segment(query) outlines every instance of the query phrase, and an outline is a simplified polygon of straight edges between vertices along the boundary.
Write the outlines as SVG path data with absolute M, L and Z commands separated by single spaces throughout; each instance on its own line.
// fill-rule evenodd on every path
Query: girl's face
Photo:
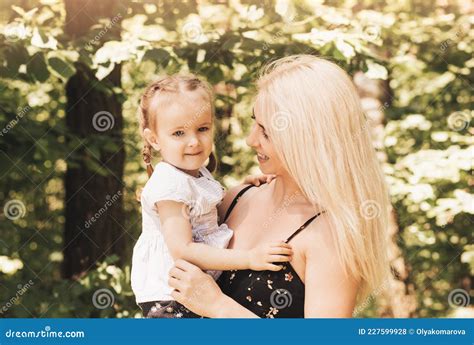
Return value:
M 184 171 L 193 175 L 197 175 L 198 169 L 202 167 L 211 154 L 213 145 L 212 114 L 211 105 L 202 98 L 197 95 L 192 94 L 186 95 L 176 95 L 176 97 L 181 97 L 183 101 L 173 101 L 166 105 L 159 108 L 157 112 L 157 123 L 155 143 L 151 146 L 160 151 L 163 160 Z
M 274 146 L 265 128 L 270 124 L 266 124 L 262 117 L 254 107 L 254 113 L 252 117 L 255 122 L 252 127 L 251 131 L 246 140 L 247 144 L 257 152 L 257 157 L 261 171 L 265 174 L 270 174 L 281 175 L 286 173 L 283 163 L 278 156 Z

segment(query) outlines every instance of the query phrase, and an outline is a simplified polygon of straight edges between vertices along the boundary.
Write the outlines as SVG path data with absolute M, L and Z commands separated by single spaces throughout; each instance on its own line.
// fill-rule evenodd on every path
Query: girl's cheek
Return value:
M 212 132 L 205 132 L 203 135 L 203 140 L 205 140 L 207 142 L 212 142 L 215 138 Z

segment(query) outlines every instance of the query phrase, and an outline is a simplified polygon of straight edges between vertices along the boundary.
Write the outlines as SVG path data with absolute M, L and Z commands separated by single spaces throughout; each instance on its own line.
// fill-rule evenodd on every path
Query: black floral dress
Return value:
M 243 306 L 262 318 L 304 318 L 305 285 L 289 262 L 283 264 L 283 269 L 279 271 L 267 271 L 239 270 L 224 271 L 217 281 L 223 292 Z M 285 242 L 287 243 L 310 224 L 315 219 L 322 213 L 320 212 L 309 219 L 288 238 Z M 234 199 L 228 210 L 224 221 L 227 219 L 238 200 L 245 192 L 253 186 L 251 185 L 240 191 Z
M 269 271 L 237 270 L 224 271 L 217 282 L 221 288 L 223 293 L 232 298 L 240 304 L 262 318 L 304 318 L 305 286 L 289 262 L 285 263 L 279 272 Z M 139 304 L 145 317 L 150 318 L 203 318 L 192 312 L 176 301 L 153 301 Z M 241 190 L 233 200 L 223 221 L 227 219 L 240 197 L 254 185 L 250 185 Z M 285 241 L 287 243 L 322 213 L 319 213 L 309 219 Z

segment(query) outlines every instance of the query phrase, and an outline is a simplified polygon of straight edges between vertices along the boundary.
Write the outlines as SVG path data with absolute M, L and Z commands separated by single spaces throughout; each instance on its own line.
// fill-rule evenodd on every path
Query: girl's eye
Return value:
M 209 130 L 209 127 L 200 127 L 198 130 L 201 132 L 205 132 Z
M 269 136 L 264 132 L 262 132 L 265 139 L 269 139 Z
M 179 137 L 184 135 L 184 131 L 180 130 L 179 130 L 175 132 L 174 131 L 173 136 Z

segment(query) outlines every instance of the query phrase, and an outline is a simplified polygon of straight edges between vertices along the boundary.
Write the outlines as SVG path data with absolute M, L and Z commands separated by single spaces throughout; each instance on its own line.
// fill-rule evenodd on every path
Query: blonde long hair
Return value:
M 279 156 L 307 199 L 325 210 L 329 220 L 339 259 L 347 273 L 360 280 L 359 299 L 365 297 L 383 283 L 389 271 L 387 252 L 389 200 L 387 187 L 369 135 L 367 131 L 361 104 L 355 87 L 346 72 L 334 63 L 312 55 L 296 55 L 280 59 L 269 64 L 264 70 L 258 81 L 258 93 L 255 105 L 266 121 L 268 131 Z

